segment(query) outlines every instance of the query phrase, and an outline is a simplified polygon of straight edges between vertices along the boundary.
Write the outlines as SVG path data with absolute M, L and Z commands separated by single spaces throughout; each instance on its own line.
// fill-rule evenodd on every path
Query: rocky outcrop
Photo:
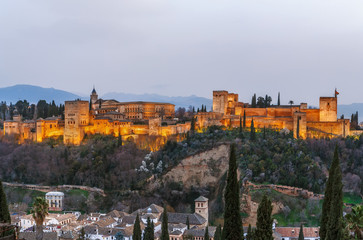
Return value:
M 230 148 L 228 144 L 224 144 L 207 151 L 202 152 L 198 154 L 188 157 L 182 160 L 177 166 L 173 168 L 167 173 L 159 181 L 154 183 L 154 187 L 162 182 L 164 183 L 171 182 L 178 182 L 182 183 L 184 188 L 189 188 L 192 186 L 197 186 L 201 188 L 206 187 L 210 185 L 215 185 L 227 170 L 228 169 L 229 151 Z

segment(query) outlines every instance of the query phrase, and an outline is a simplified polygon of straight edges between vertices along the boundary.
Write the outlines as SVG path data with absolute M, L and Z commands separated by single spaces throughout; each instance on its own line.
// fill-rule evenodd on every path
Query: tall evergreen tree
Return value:
M 144 228 L 144 233 L 143 240 L 154 240 L 154 231 L 153 222 L 149 220 L 151 219 L 148 216 L 147 221 L 147 225 L 145 229 Z
M 210 239 L 209 234 L 208 225 L 205 229 L 204 240 L 209 240 Z
M 325 240 L 327 234 L 328 224 L 330 214 L 332 199 L 333 191 L 334 175 L 335 170 L 339 164 L 338 153 L 338 149 L 336 145 L 335 149 L 334 156 L 331 166 L 329 170 L 329 176 L 326 185 L 325 192 L 322 209 L 322 214 L 320 224 L 320 232 L 319 230 L 320 239 Z
M 271 202 L 267 197 L 265 194 L 258 208 L 257 215 L 256 234 L 255 232 L 254 240 L 273 240 L 272 231 L 272 226 L 273 220 L 271 216 L 272 211 L 272 207 Z
M 154 235 L 155 237 L 154 230 L 154 223 L 155 222 L 151 221 L 150 233 L 151 237 L 150 240 L 154 240 Z
M 122 146 L 122 138 L 119 130 L 118 140 L 117 144 L 119 148 L 120 147 Z
M 253 240 L 253 239 L 252 233 L 253 235 L 252 230 L 251 224 L 249 224 L 246 237 L 246 240 Z
M 257 98 L 255 93 L 252 98 L 252 103 L 251 101 L 252 108 L 256 108 L 257 104 Z
M 3 189 L 3 185 L 1 180 L 0 182 L 0 223 L 10 223 L 10 216 L 8 208 L 8 206 L 5 193 Z
M 139 214 L 137 214 L 134 225 L 133 234 L 132 239 L 135 240 L 141 240 L 141 233 L 142 235 L 140 223 Z
M 240 213 L 239 192 L 239 188 L 237 176 L 237 171 L 236 154 L 235 145 L 232 143 L 230 153 L 229 166 L 227 178 L 227 183 L 224 196 L 225 200 L 224 225 L 222 233 L 222 240 L 242 240 L 243 236 L 242 220 Z
M 251 141 L 255 141 L 256 139 L 256 134 L 254 126 L 254 121 L 252 117 L 251 126 L 250 135 L 250 139 Z
M 304 240 L 303 227 L 303 226 L 301 223 L 300 230 L 298 240 Z
M 189 217 L 188 215 L 186 221 L 187 229 L 190 229 L 190 226 Z
M 221 225 L 217 225 L 219 226 L 217 227 L 214 235 L 214 240 L 222 240 L 222 230 Z
M 240 115 L 239 129 L 239 132 L 241 135 L 242 131 L 242 119 Z
M 161 234 L 160 240 L 169 240 L 168 225 L 168 218 L 167 213 L 166 206 L 164 206 L 164 210 L 162 215 L 162 219 Z
M 338 163 L 335 166 L 334 172 L 332 178 L 333 178 L 332 191 L 331 199 L 331 203 L 328 220 L 327 231 L 325 239 L 330 240 L 342 239 L 343 233 L 343 195 L 342 188 L 343 190 L 342 178 L 342 174 L 340 165 L 339 160 L 337 146 L 334 155 L 334 161 Z
M 298 115 L 297 120 L 297 125 L 296 136 L 299 140 L 300 136 L 300 118 Z
M 195 129 L 195 120 L 194 115 L 191 120 L 191 129 L 190 130 L 192 134 L 194 133 Z
M 246 112 L 244 109 L 243 122 L 243 128 L 246 128 Z
M 278 98 L 277 105 L 280 106 L 280 91 L 278 94 Z

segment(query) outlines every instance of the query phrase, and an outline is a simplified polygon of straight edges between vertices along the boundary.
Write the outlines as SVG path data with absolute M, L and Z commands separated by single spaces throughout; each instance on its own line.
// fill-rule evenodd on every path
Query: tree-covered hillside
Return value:
M 237 159 L 242 178 L 246 178 L 255 183 L 272 183 L 299 187 L 310 190 L 316 193 L 323 193 L 327 174 L 332 158 L 335 145 L 338 145 L 342 167 L 343 175 L 344 191 L 362 194 L 363 164 L 363 137 L 357 138 L 350 137 L 345 139 L 309 139 L 305 140 L 293 139 L 290 132 L 269 130 L 257 130 L 255 140 L 251 141 L 249 128 L 242 131 L 238 129 L 223 129 L 219 127 L 211 127 L 202 132 L 191 133 L 185 136 L 179 136 L 185 139 L 181 142 L 168 141 L 159 151 L 152 153 L 146 149 L 137 149 L 138 144 L 127 143 L 120 147 L 118 139 L 110 136 L 94 136 L 84 140 L 81 146 L 65 146 L 57 141 L 51 140 L 41 143 L 30 143 L 22 145 L 6 142 L 0 139 L 0 177 L 3 181 L 52 185 L 67 184 L 84 185 L 106 189 L 114 201 L 123 198 L 128 194 L 137 200 L 151 198 L 147 201 L 165 200 L 171 203 L 175 209 L 181 204 L 191 204 L 194 196 L 202 193 L 211 199 L 216 199 L 222 190 L 223 178 L 214 188 L 206 189 L 198 189 L 198 185 L 192 189 L 185 189 L 182 183 L 172 183 L 162 186 L 156 194 L 147 193 L 146 182 L 153 175 L 158 178 L 175 166 L 184 158 L 226 143 L 236 143 Z M 186 194 L 172 196 L 172 191 L 183 192 Z M 111 207 L 112 203 L 104 205 Z M 220 205 L 214 207 L 220 210 Z

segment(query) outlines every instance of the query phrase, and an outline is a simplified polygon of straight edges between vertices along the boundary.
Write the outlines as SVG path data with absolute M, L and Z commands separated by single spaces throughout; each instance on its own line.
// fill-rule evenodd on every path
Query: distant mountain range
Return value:
M 340 117 L 343 113 L 345 118 L 351 118 L 351 114 L 356 113 L 357 110 L 358 112 L 358 114 L 359 122 L 363 122 L 363 103 L 352 103 L 354 104 L 344 105 L 338 105 L 338 117 Z
M 14 105 L 18 100 L 26 100 L 31 103 L 36 103 L 40 100 L 46 100 L 48 103 L 54 100 L 57 104 L 62 103 L 67 100 L 74 100 L 79 98 L 85 100 L 89 100 L 89 96 L 82 96 L 72 93 L 65 91 L 52 88 L 44 88 L 36 86 L 28 85 L 17 85 L 9 87 L 0 88 L 0 101 L 6 101 L 8 105 L 11 101 Z M 142 101 L 165 102 L 171 103 L 176 105 L 176 108 L 181 107 L 187 108 L 191 105 L 197 108 L 202 106 L 202 104 L 207 106 L 207 110 L 210 110 L 212 106 L 212 100 L 210 99 L 196 96 L 182 97 L 173 97 L 165 96 L 154 94 L 132 94 L 111 92 L 103 95 L 102 94 L 101 98 L 106 99 L 114 99 L 122 102 L 129 101 Z
M 0 101 L 5 101 L 9 104 L 11 101 L 14 105 L 19 100 L 26 100 L 32 103 L 36 103 L 40 100 L 46 100 L 48 103 L 54 100 L 57 104 L 62 103 L 67 100 L 74 100 L 79 98 L 84 100 L 88 100 L 90 96 L 82 96 L 62 90 L 51 88 L 43 88 L 38 86 L 26 85 L 16 85 L 10 87 L 0 88 Z M 194 95 L 186 97 L 179 96 L 177 97 L 172 97 L 155 94 L 132 94 L 111 92 L 100 96 L 104 99 L 114 99 L 122 102 L 129 101 L 143 101 L 164 102 L 168 102 L 176 105 L 176 108 L 181 107 L 187 108 L 190 106 L 195 106 L 195 108 L 200 108 L 202 104 L 207 106 L 207 110 L 211 110 L 212 106 L 212 99 L 200 97 Z M 363 122 L 363 103 L 354 103 L 347 105 L 339 105 L 338 110 L 338 118 L 344 113 L 345 118 L 350 118 L 351 114 L 357 111 L 359 112 L 359 121 Z
M 38 86 L 26 85 L 17 85 L 9 87 L 0 88 L 0 101 L 6 101 L 8 105 L 11 101 L 14 105 L 18 100 L 26 100 L 31 103 L 36 103 L 40 100 L 45 100 L 48 102 L 54 100 L 56 104 L 62 103 L 66 100 L 73 100 L 81 97 L 77 95 L 66 91 L 50 88 L 43 88 Z
M 186 97 L 178 96 L 179 97 L 174 97 L 164 96 L 156 94 L 134 94 L 120 93 L 113 92 L 105 94 L 101 97 L 104 99 L 114 99 L 122 102 L 135 101 L 143 101 L 162 102 L 166 102 L 174 104 L 176 108 L 180 107 L 184 107 L 187 108 L 190 106 L 195 106 L 196 109 L 201 107 L 203 105 L 202 104 L 207 106 L 207 110 L 211 110 L 212 106 L 212 100 L 207 98 L 199 97 L 194 95 Z

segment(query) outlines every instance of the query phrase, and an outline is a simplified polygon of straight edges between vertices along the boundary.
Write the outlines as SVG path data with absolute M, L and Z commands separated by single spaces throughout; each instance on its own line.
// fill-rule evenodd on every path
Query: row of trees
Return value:
M 254 108 L 258 107 L 259 108 L 265 108 L 271 106 L 272 101 L 272 97 L 267 95 L 266 93 L 265 97 L 263 97 L 261 96 L 257 98 L 256 94 L 255 93 L 252 97 L 251 103 L 251 107 Z M 280 106 L 280 93 L 278 93 L 277 107 L 278 106 Z M 291 100 L 287 103 L 291 105 L 295 103 Z
M 338 146 L 336 146 L 334 153 L 333 161 L 329 170 L 329 177 L 326 186 L 325 195 L 323 203 L 323 209 L 320 227 L 320 239 L 331 240 L 346 239 L 350 239 L 350 232 L 354 232 L 354 239 L 362 239 L 363 221 L 363 206 L 359 205 L 353 208 L 352 213 L 348 214 L 344 220 L 343 215 L 343 194 L 342 173 L 339 160 L 338 151 Z M 237 171 L 235 146 L 233 144 L 231 148 L 227 184 L 225 191 L 225 201 L 224 226 L 221 239 L 228 240 L 243 240 L 243 231 L 240 213 L 239 192 L 239 185 L 237 179 Z M 253 232 L 250 225 L 249 227 L 246 239 L 263 240 L 272 240 L 272 225 L 273 221 L 271 216 L 272 210 L 271 202 L 265 195 L 259 205 L 257 213 L 257 221 L 256 228 Z M 299 240 L 304 238 L 303 227 L 301 224 L 299 236 Z M 220 240 L 218 234 L 216 240 Z
M 351 129 L 355 129 L 359 130 L 360 128 L 359 123 L 358 110 L 356 113 L 351 115 Z
M 0 118 L 4 120 L 8 119 L 12 120 L 15 114 L 19 114 L 24 119 L 29 119 L 45 118 L 55 116 L 60 116 L 64 119 L 64 104 L 56 105 L 54 101 L 48 103 L 44 100 L 39 100 L 37 104 L 31 104 L 26 100 L 18 100 L 15 105 L 10 103 L 9 107 L 5 101 L 0 102 Z

